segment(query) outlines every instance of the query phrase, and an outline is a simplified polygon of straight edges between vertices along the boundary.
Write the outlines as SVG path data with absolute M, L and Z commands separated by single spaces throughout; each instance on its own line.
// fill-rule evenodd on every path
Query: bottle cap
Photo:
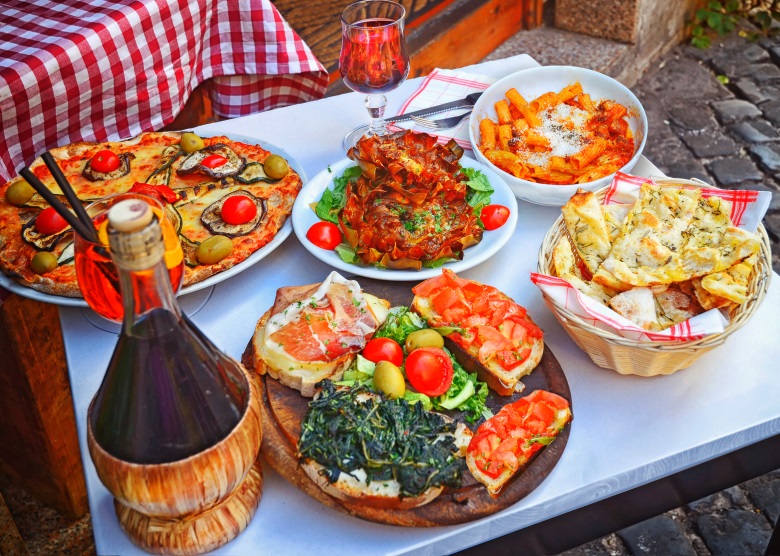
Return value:
M 164 246 L 161 228 L 149 204 L 140 199 L 127 199 L 112 206 L 108 214 L 110 251 L 115 264 L 127 270 L 138 271 L 151 268 L 161 260 L 164 255 Z

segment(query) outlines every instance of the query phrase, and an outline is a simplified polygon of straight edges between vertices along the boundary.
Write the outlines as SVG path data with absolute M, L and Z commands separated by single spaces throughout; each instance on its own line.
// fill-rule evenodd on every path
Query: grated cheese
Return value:
M 588 120 L 588 112 L 577 107 L 564 104 L 559 104 L 538 114 L 542 124 L 533 130 L 546 139 L 550 146 L 550 150 L 546 152 L 523 151 L 523 156 L 528 163 L 545 168 L 549 163 L 550 157 L 567 157 L 577 154 L 586 146 L 586 131 L 585 127 Z

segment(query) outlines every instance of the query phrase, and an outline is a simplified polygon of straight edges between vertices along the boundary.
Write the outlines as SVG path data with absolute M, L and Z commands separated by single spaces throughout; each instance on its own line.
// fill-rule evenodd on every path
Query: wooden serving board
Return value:
M 463 483 L 460 489 L 445 489 L 443 493 L 427 505 L 407 510 L 388 510 L 342 501 L 327 494 L 315 484 L 301 468 L 295 454 L 301 431 L 301 423 L 308 408 L 309 398 L 305 398 L 297 391 L 283 385 L 268 375 L 259 376 L 263 417 L 263 439 L 261 451 L 270 465 L 287 480 L 310 496 L 329 507 L 368 520 L 393 525 L 421 527 L 451 525 L 472 521 L 491 515 L 510 506 L 523 498 L 541 484 L 559 460 L 567 443 L 570 427 L 569 423 L 553 442 L 535 455 L 531 462 L 506 485 L 496 500 L 491 498 L 484 486 L 476 481 L 466 469 L 463 475 Z M 506 404 L 539 389 L 550 391 L 563 397 L 571 403 L 571 395 L 567 380 L 559 363 L 547 346 L 540 363 L 532 373 L 523 379 L 524 391 L 505 398 L 490 391 L 487 404 L 495 414 Z M 365 291 L 389 300 L 393 306 L 410 304 L 412 299 L 411 287 L 415 284 L 399 282 L 391 283 L 359 278 L 359 282 Z M 473 431 L 479 423 L 467 423 L 460 412 L 447 412 L 450 416 L 467 424 Z M 244 365 L 251 370 L 252 363 L 248 348 L 244 358 Z

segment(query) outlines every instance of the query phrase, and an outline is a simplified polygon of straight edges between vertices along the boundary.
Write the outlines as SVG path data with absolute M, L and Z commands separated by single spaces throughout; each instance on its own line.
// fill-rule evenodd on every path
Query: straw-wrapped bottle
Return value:
M 261 441 L 259 394 L 249 374 L 238 362 L 221 352 L 181 313 L 173 293 L 163 259 L 164 249 L 160 226 L 149 205 L 137 198 L 116 204 L 109 212 L 110 250 L 119 275 L 124 306 L 124 319 L 120 337 L 103 380 L 88 413 L 88 444 L 101 481 L 115 497 L 118 519 L 134 542 L 148 551 L 171 554 L 193 554 L 211 550 L 229 541 L 248 524 L 260 499 L 263 478 L 256 460 Z

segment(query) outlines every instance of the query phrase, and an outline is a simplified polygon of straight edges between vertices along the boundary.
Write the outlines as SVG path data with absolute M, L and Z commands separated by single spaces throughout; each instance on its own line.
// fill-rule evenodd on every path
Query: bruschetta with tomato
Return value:
M 387 317 L 389 302 L 363 292 L 356 281 L 346 279 L 336 272 L 332 272 L 321 284 L 279 288 L 272 308 L 258 320 L 252 340 L 252 353 L 254 368 L 259 374 L 267 373 L 287 386 L 299 390 L 306 398 L 315 395 L 315 384 L 327 378 L 337 381 Z
M 494 287 L 458 277 L 455 273 L 445 268 L 441 275 L 423 282 L 413 288 L 414 298 L 411 307 L 425 319 L 430 327 L 453 329 L 446 335 L 447 347 L 456 352 L 456 357 L 470 372 L 477 372 L 479 378 L 498 394 L 506 396 L 522 390 L 524 386 L 520 379 L 531 372 L 538 364 L 543 354 L 544 347 L 542 331 L 527 314 L 526 309 Z
M 473 476 L 487 487 L 488 492 L 493 498 L 497 497 L 507 482 L 527 465 L 536 453 L 555 439 L 572 417 L 570 405 L 566 399 L 556 394 L 542 390 L 536 390 L 529 395 L 504 406 L 498 413 L 480 425 L 469 443 L 466 456 L 466 463 Z

